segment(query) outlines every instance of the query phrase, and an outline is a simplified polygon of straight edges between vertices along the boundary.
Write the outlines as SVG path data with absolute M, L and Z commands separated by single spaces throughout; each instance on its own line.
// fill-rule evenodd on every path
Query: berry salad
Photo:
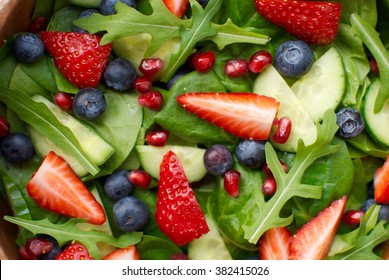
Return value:
M 314 260 L 389 259 L 389 41 L 389 0 L 341 0 L 319 1 L 291 0 L 56 0 L 36 0 L 28 30 L 13 35 L 5 41 L 0 51 L 0 152 L 1 194 L 14 213 L 0 218 L 19 227 L 15 238 L 21 259 L 36 260 L 44 259 L 75 260 L 104 259 L 204 260 L 221 259 Z

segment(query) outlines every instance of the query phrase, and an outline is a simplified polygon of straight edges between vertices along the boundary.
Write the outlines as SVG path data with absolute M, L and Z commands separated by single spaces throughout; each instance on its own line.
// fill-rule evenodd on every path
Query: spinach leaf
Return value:
M 14 57 L 12 56 L 8 56 L 8 57 L 1 61 L 0 64 L 0 74 L 1 72 L 0 79 L 0 85 L 8 88 L 11 81 L 13 73 L 18 63 Z
M 81 7 L 71 6 L 67 6 L 57 10 L 53 15 L 47 28 L 48 31 L 62 31 L 64 32 L 68 31 L 72 31 L 74 27 L 73 22 L 73 20 L 77 19 L 79 15 L 83 9 Z
M 347 140 L 348 143 L 361 151 L 367 155 L 368 155 L 380 158 L 386 158 L 389 154 L 389 148 L 379 144 L 379 143 L 374 142 L 366 132 L 362 132 L 361 134 L 356 137 Z
M 172 255 L 176 253 L 180 253 L 183 251 L 173 243 L 165 239 L 163 239 L 150 235 L 144 235 L 141 242 L 137 245 L 137 249 L 139 253 L 142 260 L 171 260 Z

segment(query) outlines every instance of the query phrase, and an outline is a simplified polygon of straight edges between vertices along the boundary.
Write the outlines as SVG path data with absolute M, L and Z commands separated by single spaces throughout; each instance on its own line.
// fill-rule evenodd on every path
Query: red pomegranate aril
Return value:
M 4 137 L 8 135 L 10 132 L 10 125 L 7 119 L 6 119 L 2 116 L 0 116 L 0 137 Z
M 236 170 L 228 170 L 224 175 L 224 188 L 227 193 L 231 196 L 233 197 L 237 197 L 239 194 L 239 190 L 240 178 L 241 174 Z
M 273 59 L 271 54 L 267 51 L 266 50 L 262 50 L 253 54 L 250 58 L 248 63 L 248 67 L 250 71 L 254 73 L 258 73 L 262 72 L 265 68 L 271 64 Z
M 271 196 L 272 195 L 276 192 L 277 188 L 277 185 L 275 180 L 274 177 L 267 177 L 262 186 L 262 193 L 267 196 Z
M 285 143 L 289 138 L 291 131 L 292 125 L 291 120 L 287 117 L 282 117 L 282 118 L 278 120 L 277 125 L 278 127 L 276 132 L 273 136 L 272 138 L 274 142 L 281 144 Z
M 37 257 L 41 255 L 45 254 L 49 252 L 53 249 L 54 245 L 52 242 L 46 239 L 40 238 L 31 238 L 33 239 L 29 239 L 24 246 L 27 252 L 29 252 L 33 255 Z
M 131 170 L 128 176 L 128 180 L 133 184 L 136 186 L 146 189 L 149 188 L 151 181 L 151 177 L 146 171 L 138 169 L 133 169 L 135 170 Z
M 262 165 L 262 169 L 269 177 L 273 177 L 273 174 L 266 162 Z M 288 167 L 284 162 L 280 161 L 280 163 L 284 171 L 286 172 L 288 171 Z
M 361 216 L 365 216 L 365 212 L 364 212 L 361 210 L 349 210 L 345 212 L 342 217 L 342 222 L 351 227 L 358 226 L 360 223 Z
M 141 60 L 139 67 L 140 72 L 147 76 L 152 76 L 156 74 L 157 72 L 163 68 L 163 61 L 159 58 L 145 58 Z
M 34 33 L 38 33 L 41 31 L 45 31 L 48 25 L 49 21 L 49 19 L 43 16 L 36 16 L 30 23 L 28 27 L 28 32 Z
M 68 93 L 59 92 L 54 95 L 54 101 L 60 109 L 66 112 L 71 111 L 73 106 L 73 95 L 72 95 Z
M 171 256 L 170 260 L 188 260 L 188 256 L 184 253 L 180 252 L 181 253 L 173 253 Z
M 24 260 L 36 260 L 37 258 L 37 257 L 27 250 L 25 246 L 21 246 L 23 247 L 20 247 L 18 252 L 21 259 Z
M 377 61 L 373 58 L 372 57 L 369 61 L 370 67 L 371 72 L 375 75 L 379 76 L 379 69 Z
M 142 94 L 143 94 L 151 90 L 152 88 L 153 83 L 153 79 L 152 76 L 140 76 L 136 78 L 133 83 L 133 89 Z
M 216 57 L 214 52 L 210 51 L 206 52 L 199 52 L 194 55 L 192 61 L 194 69 L 198 72 L 203 73 L 210 71 L 213 67 L 214 66 Z
M 168 139 L 169 133 L 167 130 L 162 129 L 158 129 L 158 130 L 151 131 L 146 134 L 146 140 L 147 144 L 155 146 L 162 146 L 166 145 Z
M 157 90 L 152 90 L 140 95 L 139 94 L 138 100 L 139 104 L 143 107 L 147 108 L 151 110 L 157 111 L 161 108 L 163 101 L 163 97 L 161 93 Z
M 249 69 L 248 68 L 248 64 L 246 60 L 242 59 L 234 59 L 227 61 L 227 62 L 224 69 L 225 73 L 228 77 L 237 77 L 242 76 L 248 73 Z

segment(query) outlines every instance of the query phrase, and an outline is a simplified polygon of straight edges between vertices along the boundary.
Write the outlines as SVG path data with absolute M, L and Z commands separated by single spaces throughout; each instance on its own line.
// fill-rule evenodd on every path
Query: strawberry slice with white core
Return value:
M 288 260 L 289 256 L 289 243 L 292 236 L 291 232 L 285 227 L 278 227 L 276 228 L 272 228 L 266 231 L 261 237 L 258 244 L 259 256 L 261 260 Z
M 388 157 L 383 165 L 383 166 L 376 170 L 375 174 L 374 175 L 374 198 L 377 203 L 382 204 L 389 204 L 389 157 Z
M 343 214 L 347 200 L 347 196 L 343 196 L 341 199 L 333 201 L 330 206 L 321 211 L 319 214 L 298 230 L 291 240 L 289 250 L 290 250 L 289 259 L 294 260 L 321 260 L 326 258 L 331 248 L 333 242 Z
M 93 195 L 64 159 L 56 154 L 55 152 L 51 151 L 46 156 L 37 170 L 27 184 L 27 191 L 32 198 L 37 202 L 40 207 L 68 217 L 82 218 L 86 219 L 89 223 L 99 225 L 104 223 L 106 219 L 105 213 L 103 208 L 97 201 Z
M 206 92 L 195 92 L 179 95 L 177 98 L 178 103 L 184 107 L 188 111 L 208 121 L 230 133 L 238 137 L 243 138 L 257 140 L 265 140 L 268 138 L 278 111 L 279 103 L 273 98 L 253 93 L 228 93 Z
M 103 260 L 140 260 L 140 256 L 138 251 L 135 245 L 131 245 L 125 248 L 119 248 L 110 253 L 103 258 Z

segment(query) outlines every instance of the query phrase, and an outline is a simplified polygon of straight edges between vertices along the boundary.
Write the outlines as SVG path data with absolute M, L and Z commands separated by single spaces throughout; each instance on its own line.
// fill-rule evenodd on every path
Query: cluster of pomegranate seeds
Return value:
M 235 77 L 242 76 L 248 73 L 249 70 L 247 61 L 243 59 L 233 59 L 228 61 L 227 61 L 226 65 L 225 63 L 224 71 L 227 76 L 231 77 Z
M 215 53 L 211 51 L 206 51 L 208 52 L 196 52 L 191 58 L 191 63 L 190 63 L 196 71 L 201 73 L 205 73 L 211 70 L 213 67 L 215 63 L 216 57 Z
M 272 140 L 277 143 L 282 144 L 286 142 L 289 138 L 291 131 L 292 124 L 291 120 L 287 117 L 282 117 L 282 118 L 278 120 L 276 124 L 278 127 L 276 133 L 272 136 Z
M 2 116 L 0 114 L 0 137 L 4 137 L 8 135 L 10 132 L 10 125 L 7 119 L 6 119 Z
M 133 184 L 138 187 L 146 189 L 149 188 L 151 181 L 151 177 L 146 171 L 139 169 L 134 169 L 133 171 L 132 169 L 128 175 L 128 180 Z
M 232 170 L 234 169 L 227 171 L 224 175 L 224 188 L 229 195 L 233 197 L 237 197 L 239 194 L 239 190 L 240 178 L 241 174 L 236 170 Z
M 49 21 L 49 19 L 43 16 L 36 16 L 31 22 L 28 27 L 28 32 L 34 33 L 38 33 L 42 31 L 45 31 L 48 25 Z
M 342 217 L 342 222 L 349 226 L 350 227 L 354 227 L 359 226 L 360 222 L 362 216 L 365 216 L 365 212 L 361 210 L 349 210 L 345 212 Z
M 169 132 L 167 130 L 161 129 L 157 129 L 146 133 L 146 140 L 147 144 L 155 146 L 162 146 L 166 145 L 169 136 Z
M 32 238 L 27 241 L 24 246 L 22 246 L 19 250 L 19 254 L 22 259 L 27 260 L 35 260 L 40 256 L 49 252 L 53 249 L 54 245 L 52 242 L 46 239 L 40 238 Z
M 68 112 L 72 110 L 73 106 L 73 95 L 68 93 L 60 92 L 59 92 L 54 95 L 54 101 L 60 109 L 66 112 Z

